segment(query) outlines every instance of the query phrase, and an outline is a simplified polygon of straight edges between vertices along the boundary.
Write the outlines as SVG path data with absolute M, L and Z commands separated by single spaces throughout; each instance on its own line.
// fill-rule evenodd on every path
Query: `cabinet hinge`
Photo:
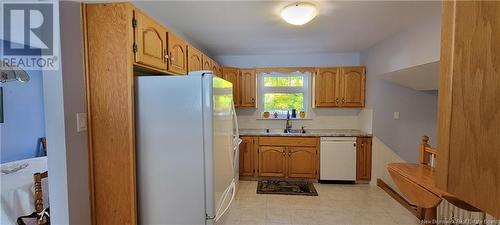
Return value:
M 136 28 L 137 26 L 137 21 L 134 17 L 132 20 L 132 24 L 133 28 Z
M 134 43 L 133 46 L 133 53 L 137 53 L 138 49 L 138 47 L 136 43 Z

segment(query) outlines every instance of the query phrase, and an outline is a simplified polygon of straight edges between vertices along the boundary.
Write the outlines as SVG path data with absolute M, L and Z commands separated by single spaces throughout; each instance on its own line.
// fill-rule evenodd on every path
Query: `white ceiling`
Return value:
M 318 53 L 359 52 L 418 22 L 419 20 L 440 10 L 440 2 L 416 1 L 393 1 L 385 2 L 371 1 L 367 2 L 355 1 L 319 1 L 313 2 L 318 6 L 320 13 L 314 20 L 307 24 L 299 27 L 287 24 L 279 16 L 280 9 L 293 2 L 287 1 L 162 1 L 142 1 L 133 3 L 165 25 L 171 27 L 215 56 L 222 55 L 261 54 Z

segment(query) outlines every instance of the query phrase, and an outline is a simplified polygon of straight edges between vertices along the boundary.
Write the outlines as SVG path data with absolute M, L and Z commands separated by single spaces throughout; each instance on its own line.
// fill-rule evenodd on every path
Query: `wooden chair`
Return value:
M 47 171 L 46 171 L 42 173 L 34 173 L 33 177 L 35 181 L 35 211 L 38 215 L 42 214 L 41 216 L 42 218 L 38 220 L 37 219 L 37 224 L 40 225 L 46 225 L 50 224 L 50 220 L 48 216 L 48 210 L 43 207 L 43 198 L 42 183 L 42 179 L 47 178 L 49 175 Z M 46 217 L 45 213 L 47 213 Z M 42 212 L 44 213 L 43 215 Z
M 35 211 L 38 213 L 42 212 L 44 208 L 43 205 L 43 197 L 42 192 L 43 194 L 42 187 L 42 179 L 48 177 L 48 172 L 46 171 L 42 173 L 35 173 L 34 176 L 35 196 Z
M 34 179 L 34 198 L 35 212 L 29 215 L 19 217 L 17 220 L 18 225 L 50 225 L 50 219 L 48 215 L 49 210 L 44 208 L 43 202 L 42 179 L 48 177 L 48 171 L 41 173 L 36 173 L 33 175 Z

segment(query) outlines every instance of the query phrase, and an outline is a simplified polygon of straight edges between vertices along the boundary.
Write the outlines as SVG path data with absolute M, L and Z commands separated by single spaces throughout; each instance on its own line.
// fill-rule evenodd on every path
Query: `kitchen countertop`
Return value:
M 289 136 L 312 137 L 371 137 L 372 135 L 368 133 L 364 132 L 360 130 L 350 129 L 305 129 L 307 133 L 284 133 L 282 129 L 270 129 L 270 133 L 266 133 L 266 129 L 239 129 L 240 136 Z

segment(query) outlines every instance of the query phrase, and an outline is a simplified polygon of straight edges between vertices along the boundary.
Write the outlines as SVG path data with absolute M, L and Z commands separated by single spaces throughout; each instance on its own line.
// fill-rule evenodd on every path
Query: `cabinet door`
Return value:
M 135 10 L 135 17 L 136 25 L 134 33 L 135 39 L 135 62 L 143 65 L 162 70 L 167 70 L 166 56 L 167 42 L 167 36 L 166 38 L 167 31 L 166 29 L 147 16 Z
M 357 138 L 356 157 L 356 179 L 359 180 L 370 180 L 371 178 L 371 160 L 372 162 L 371 149 L 371 140 L 373 140 L 369 137 L 359 137 Z
M 238 107 L 240 103 L 240 99 L 239 76 L 239 69 L 235 68 L 225 67 L 223 69 L 223 79 L 224 79 L 232 83 L 233 87 L 233 98 L 235 106 L 236 107 Z
M 218 66 L 217 71 L 219 72 L 217 72 L 220 77 L 224 76 L 223 75 L 223 67 L 219 65 Z
M 241 69 L 240 72 L 240 91 L 241 89 L 240 96 L 240 100 L 241 102 L 240 107 L 256 107 L 256 73 L 254 69 Z
M 262 177 L 285 177 L 286 171 L 286 153 L 284 147 L 268 146 L 259 147 L 259 153 L 258 151 L 259 159 L 259 168 L 258 175 Z
M 203 66 L 202 55 L 202 53 L 195 48 L 189 45 L 188 46 L 188 72 L 202 70 Z
M 240 144 L 239 165 L 239 172 L 240 176 L 254 176 L 255 169 L 254 164 L 254 154 L 255 138 L 251 137 L 242 137 L 242 143 Z
M 287 177 L 294 178 L 309 178 L 313 179 L 316 178 L 317 172 L 317 148 L 313 147 L 288 147 L 288 151 L 287 155 L 288 159 L 288 167 L 287 165 L 288 170 Z
M 345 67 L 341 69 L 340 77 L 341 97 L 342 97 L 341 102 L 342 107 L 364 107 L 365 101 L 365 67 Z
M 318 69 L 314 79 L 315 96 L 314 103 L 316 107 L 338 107 L 340 104 L 340 100 L 339 93 L 340 95 L 339 85 L 340 87 L 339 79 L 339 75 L 340 69 L 335 67 L 336 68 L 322 68 Z
M 168 70 L 173 73 L 178 74 L 187 74 L 187 43 L 182 39 L 170 31 L 168 34 L 168 40 L 169 58 L 168 63 L 169 61 L 169 66 Z

